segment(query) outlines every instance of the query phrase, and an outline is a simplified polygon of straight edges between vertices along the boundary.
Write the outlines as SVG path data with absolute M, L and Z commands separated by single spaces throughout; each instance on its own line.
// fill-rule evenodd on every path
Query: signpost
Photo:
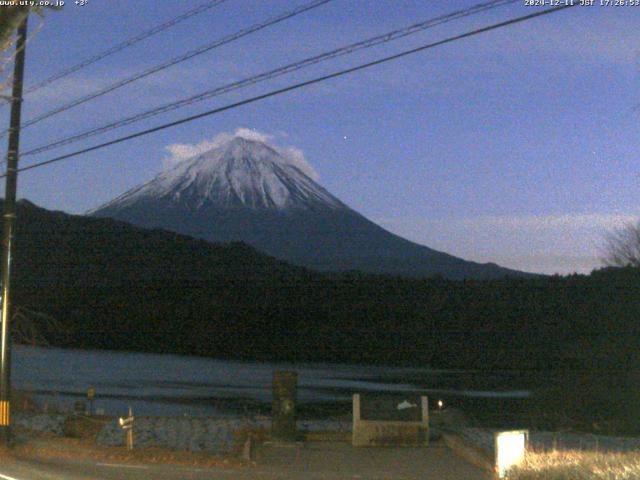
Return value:
M 134 419 L 133 412 L 131 407 L 129 407 L 128 416 L 127 418 L 119 417 L 119 423 L 120 427 L 126 432 L 126 446 L 129 451 L 133 450 L 133 433 Z

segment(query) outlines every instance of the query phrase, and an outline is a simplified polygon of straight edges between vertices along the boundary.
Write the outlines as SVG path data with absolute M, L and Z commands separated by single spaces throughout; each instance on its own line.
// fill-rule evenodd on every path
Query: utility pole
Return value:
M 3 217 L 2 254 L 1 316 L 0 341 L 0 442 L 6 444 L 10 442 L 11 433 L 10 428 L 11 423 L 10 410 L 11 384 L 10 380 L 11 366 L 10 324 L 10 271 L 15 222 L 15 209 L 17 186 L 17 174 L 19 150 L 19 141 L 26 41 L 27 33 L 27 18 L 18 26 L 14 69 L 9 136 L 8 143 L 6 181 Z

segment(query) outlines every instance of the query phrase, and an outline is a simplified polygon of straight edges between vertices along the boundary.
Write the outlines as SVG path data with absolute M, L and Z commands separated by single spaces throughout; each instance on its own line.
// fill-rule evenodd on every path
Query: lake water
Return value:
M 179 415 L 202 416 L 229 415 L 244 411 L 255 413 L 268 411 L 271 400 L 271 383 L 273 372 L 280 370 L 294 370 L 298 372 L 298 396 L 301 407 L 332 403 L 348 408 L 353 392 L 398 392 L 426 394 L 433 398 L 446 398 L 448 402 L 457 400 L 481 401 L 485 399 L 515 399 L 528 397 L 529 393 L 526 389 L 504 390 L 504 382 L 498 377 L 461 371 L 313 363 L 299 364 L 246 362 L 195 357 L 106 351 L 87 351 L 15 346 L 13 350 L 12 382 L 15 388 L 29 391 L 40 404 L 56 405 L 64 409 L 70 409 L 75 401 L 86 397 L 87 388 L 93 387 L 98 391 L 94 406 L 112 415 L 123 414 L 130 405 L 137 415 Z

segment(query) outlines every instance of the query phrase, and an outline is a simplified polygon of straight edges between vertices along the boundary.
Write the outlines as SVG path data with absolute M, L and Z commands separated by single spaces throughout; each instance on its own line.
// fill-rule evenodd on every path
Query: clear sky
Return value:
M 348 205 L 390 230 L 415 241 L 464 258 L 542 273 L 587 272 L 600 265 L 598 250 L 607 230 L 639 218 L 640 86 L 640 7 L 595 6 L 574 8 L 433 49 L 400 60 L 243 107 L 47 167 L 26 172 L 19 177 L 19 196 L 51 209 L 80 214 L 157 175 L 170 156 L 169 145 L 196 144 L 242 127 L 273 136 L 275 144 L 298 147 L 319 175 L 319 182 Z M 94 126 L 334 48 L 474 4 L 480 0 L 334 0 L 328 4 L 183 63 L 22 131 L 22 151 Z M 27 49 L 27 86 L 196 6 L 206 0 L 90 0 L 82 8 L 69 1 L 62 12 L 47 12 L 43 20 L 33 15 L 29 26 L 33 35 Z M 25 120 L 203 44 L 302 4 L 305 0 L 228 0 L 221 5 L 28 96 L 23 104 Z M 65 148 L 21 159 L 24 165 L 326 73 L 539 9 L 522 2 L 440 26 L 416 35 L 181 109 Z M 6 128 L 9 108 L 0 109 L 0 127 Z

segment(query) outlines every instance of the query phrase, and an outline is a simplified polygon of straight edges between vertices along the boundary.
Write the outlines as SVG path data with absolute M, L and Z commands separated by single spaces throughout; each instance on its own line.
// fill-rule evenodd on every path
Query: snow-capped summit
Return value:
M 469 262 L 409 241 L 387 231 L 348 207 L 317 183 L 313 170 L 304 160 L 300 152 L 292 148 L 284 149 L 268 143 L 268 137 L 256 132 L 240 129 L 234 135 L 225 134 L 197 145 L 173 145 L 170 150 L 179 153 L 177 163 L 147 183 L 131 190 L 91 213 L 96 216 L 116 218 L 147 228 L 161 228 L 215 242 L 243 241 L 272 256 L 317 270 L 356 270 L 421 277 L 436 274 L 451 278 L 494 278 L 519 273 L 490 264 Z
M 119 209 L 140 201 L 154 199 L 166 201 L 192 209 L 247 207 L 253 209 L 325 209 L 346 208 L 344 204 L 319 185 L 287 157 L 286 153 L 261 141 L 237 135 L 201 154 L 181 161 L 170 169 L 161 173 L 149 182 L 127 192 L 103 207 Z

